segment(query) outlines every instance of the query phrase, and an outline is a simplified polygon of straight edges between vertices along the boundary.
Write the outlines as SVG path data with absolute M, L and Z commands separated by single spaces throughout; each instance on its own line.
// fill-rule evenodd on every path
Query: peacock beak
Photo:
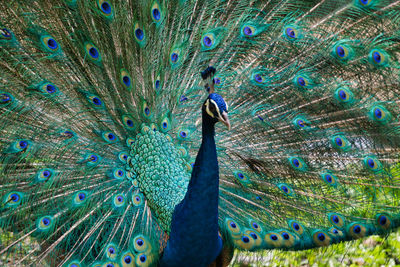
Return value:
M 229 119 L 227 112 L 224 111 L 222 114 L 223 115 L 219 117 L 218 120 L 226 125 L 229 131 L 231 128 L 231 127 Z

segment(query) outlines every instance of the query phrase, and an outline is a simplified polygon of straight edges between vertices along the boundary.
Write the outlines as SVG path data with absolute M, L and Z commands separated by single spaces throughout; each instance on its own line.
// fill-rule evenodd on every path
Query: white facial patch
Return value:
M 210 102 L 209 104 L 209 100 L 208 98 L 205 104 L 206 106 L 206 112 L 213 118 L 214 118 L 214 114 L 210 111 L 209 106 Z
M 223 119 L 220 112 L 219 108 L 217 104 L 214 100 L 210 99 L 209 100 L 215 105 L 216 109 L 216 110 L 218 114 L 218 118 L 223 121 Z M 213 117 L 214 119 L 214 116 Z

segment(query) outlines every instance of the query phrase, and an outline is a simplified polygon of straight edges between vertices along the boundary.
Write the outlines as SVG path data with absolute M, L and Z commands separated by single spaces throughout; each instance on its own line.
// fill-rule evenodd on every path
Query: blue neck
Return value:
M 203 112 L 202 133 L 202 143 L 195 162 L 187 192 L 181 203 L 176 206 L 173 214 L 171 226 L 170 237 L 159 266 L 207 266 L 214 261 L 220 252 L 222 247 L 222 243 L 218 235 L 218 210 L 219 188 L 219 175 L 216 148 L 214 136 L 215 132 L 214 127 L 215 122 L 211 121 L 207 115 Z

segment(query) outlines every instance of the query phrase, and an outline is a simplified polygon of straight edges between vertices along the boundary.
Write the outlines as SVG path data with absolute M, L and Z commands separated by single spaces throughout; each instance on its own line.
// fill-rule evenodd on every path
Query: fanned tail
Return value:
M 14 1 L 0 7 L 0 182 L 1 186 L 0 227 L 5 231 L 14 232 L 16 240 L 0 244 L 0 254 L 11 253 L 18 243 L 33 237 L 40 243 L 34 251 L 17 259 L 16 264 L 40 264 L 45 261 L 58 266 L 117 264 L 124 266 L 155 266 L 168 238 L 171 218 L 174 208 L 184 197 L 201 138 L 200 108 L 206 95 L 199 72 L 209 65 L 217 69 L 214 79 L 216 91 L 227 101 L 232 128 L 229 132 L 217 126 L 216 139 L 220 171 L 219 225 L 225 244 L 242 250 L 279 249 L 296 250 L 328 245 L 373 234 L 383 234 L 399 226 L 398 194 L 399 112 L 399 80 L 398 51 L 400 2 L 386 0 L 322 1 L 103 1 Z

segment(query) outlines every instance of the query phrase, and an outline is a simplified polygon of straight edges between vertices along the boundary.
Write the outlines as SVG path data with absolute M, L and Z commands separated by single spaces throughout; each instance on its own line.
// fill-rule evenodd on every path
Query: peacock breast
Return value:
M 190 173 L 191 167 L 182 154 L 178 146 L 174 144 L 169 136 L 156 130 L 152 130 L 149 126 L 143 125 L 141 130 L 131 142 L 130 155 L 127 161 L 126 167 L 128 174 L 127 176 L 138 193 L 134 194 L 132 202 L 149 206 L 150 210 L 164 231 L 169 232 L 170 224 L 173 212 L 175 207 L 185 196 L 190 178 Z

